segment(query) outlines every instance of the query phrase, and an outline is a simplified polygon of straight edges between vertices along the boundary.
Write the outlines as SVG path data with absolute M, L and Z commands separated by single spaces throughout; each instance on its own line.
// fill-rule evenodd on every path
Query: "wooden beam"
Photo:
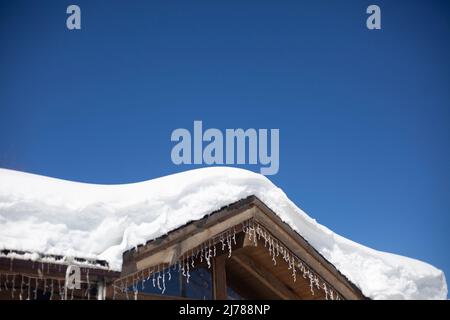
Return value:
M 213 285 L 213 296 L 214 300 L 227 300 L 227 291 L 226 274 L 225 265 L 227 257 L 225 255 L 221 255 L 213 258 L 213 271 L 212 275 Z
M 124 277 L 147 268 L 163 264 L 173 265 L 181 256 L 205 242 L 227 230 L 253 217 L 256 209 L 253 207 L 222 221 L 212 225 L 207 228 L 197 230 L 195 234 L 189 233 L 189 235 L 183 234 L 181 239 L 176 243 L 164 249 L 148 251 L 141 255 L 135 255 L 134 261 L 130 261 L 125 265 L 123 266 L 122 275 Z
M 272 233 L 272 235 L 280 241 L 290 250 L 296 255 L 302 259 L 320 276 L 335 287 L 345 299 L 367 299 L 357 287 L 344 276 L 299 234 L 292 229 L 285 223 L 269 208 L 257 198 L 253 201 L 258 209 L 255 216 L 255 220 Z
M 251 274 L 263 284 L 276 294 L 278 296 L 283 299 L 291 300 L 295 300 L 299 298 L 295 293 L 284 284 L 277 279 L 274 275 L 261 266 L 255 263 L 253 260 L 246 256 L 242 255 L 234 255 L 230 258 L 235 262 L 242 268 Z

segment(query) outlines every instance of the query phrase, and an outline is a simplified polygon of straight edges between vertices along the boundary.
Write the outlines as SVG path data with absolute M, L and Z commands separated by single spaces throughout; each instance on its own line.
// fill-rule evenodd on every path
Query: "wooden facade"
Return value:
M 275 213 L 256 197 L 252 196 L 224 208 L 200 220 L 192 222 L 160 238 L 153 240 L 142 246 L 124 253 L 121 278 L 115 282 L 117 288 L 132 287 L 136 288 L 136 284 L 143 279 L 150 280 L 155 273 L 159 274 L 173 266 L 185 273 L 185 265 L 195 266 L 206 250 L 214 252 L 208 267 L 211 271 L 213 298 L 218 299 L 234 298 L 228 294 L 230 290 L 236 293 L 238 299 L 366 299 L 359 289 L 353 284 L 322 256 L 301 236 L 280 219 Z M 160 298 L 158 294 L 144 294 L 137 292 L 140 298 Z M 232 246 L 223 245 L 223 239 L 233 236 Z

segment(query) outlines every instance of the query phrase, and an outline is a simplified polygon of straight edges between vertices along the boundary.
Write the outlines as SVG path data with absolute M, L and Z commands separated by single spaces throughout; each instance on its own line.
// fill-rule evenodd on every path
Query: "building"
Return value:
M 106 186 L 82 184 L 0 169 L 0 299 L 298 299 L 326 299 L 330 300 L 402 298 L 409 299 L 446 299 L 447 287 L 444 274 L 438 269 L 419 261 L 376 251 L 339 236 L 310 218 L 264 177 L 247 171 L 227 168 L 211 168 L 191 171 L 146 182 L 121 186 Z

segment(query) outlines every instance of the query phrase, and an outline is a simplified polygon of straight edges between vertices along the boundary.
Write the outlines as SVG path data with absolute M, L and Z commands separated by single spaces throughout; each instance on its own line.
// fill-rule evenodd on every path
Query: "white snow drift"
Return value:
M 0 248 L 107 260 L 113 270 L 120 270 L 124 251 L 162 235 L 193 220 L 197 220 L 224 206 L 251 195 L 258 197 L 306 240 L 370 298 L 379 299 L 447 299 L 447 285 L 443 272 L 424 262 L 392 254 L 380 252 L 361 245 L 337 235 L 311 218 L 289 200 L 285 193 L 262 175 L 240 169 L 216 167 L 189 171 L 144 182 L 121 185 L 100 185 L 72 182 L 4 169 L 0 169 Z

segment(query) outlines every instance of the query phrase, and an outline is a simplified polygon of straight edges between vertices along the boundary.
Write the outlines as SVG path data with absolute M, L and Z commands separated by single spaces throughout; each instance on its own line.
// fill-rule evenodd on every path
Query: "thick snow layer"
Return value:
M 285 193 L 270 182 L 266 177 L 246 170 L 215 167 L 195 170 L 138 183 L 119 185 L 94 185 L 67 181 L 4 169 L 0 169 L 0 249 L 10 249 L 107 260 L 113 270 L 120 270 L 124 251 L 162 235 L 193 220 L 197 220 L 210 213 L 238 200 L 255 195 L 274 211 L 350 280 L 361 289 L 366 296 L 376 299 L 447 299 L 447 285 L 443 272 L 424 262 L 371 249 L 337 235 L 311 218 L 289 200 Z

